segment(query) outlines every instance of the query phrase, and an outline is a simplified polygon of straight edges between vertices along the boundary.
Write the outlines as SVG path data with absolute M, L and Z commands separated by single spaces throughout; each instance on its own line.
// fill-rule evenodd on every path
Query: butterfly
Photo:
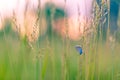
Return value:
M 77 45 L 75 47 L 77 51 L 78 51 L 81 56 L 83 52 L 83 51 L 81 46 Z

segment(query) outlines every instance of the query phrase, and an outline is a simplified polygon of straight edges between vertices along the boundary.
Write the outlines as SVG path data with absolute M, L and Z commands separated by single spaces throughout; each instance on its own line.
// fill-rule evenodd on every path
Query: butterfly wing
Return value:
M 76 46 L 76 50 L 80 53 L 80 55 L 83 53 L 82 48 L 80 46 Z

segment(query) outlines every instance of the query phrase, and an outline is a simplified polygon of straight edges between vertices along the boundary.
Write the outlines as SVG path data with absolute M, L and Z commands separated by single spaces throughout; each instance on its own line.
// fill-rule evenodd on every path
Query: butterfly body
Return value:
M 75 45 L 76 50 L 78 51 L 80 55 L 83 53 L 82 46 L 81 48 L 78 44 L 76 47 Z

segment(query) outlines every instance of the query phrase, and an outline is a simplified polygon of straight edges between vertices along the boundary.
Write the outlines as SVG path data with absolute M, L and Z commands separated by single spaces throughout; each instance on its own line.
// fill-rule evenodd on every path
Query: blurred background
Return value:
M 0 2 L 0 80 L 120 80 L 120 60 L 119 58 L 120 54 L 119 48 L 120 50 L 120 14 L 119 10 L 120 2 L 119 0 L 5 0 Z M 81 45 L 83 52 L 81 56 L 75 48 L 76 45 Z

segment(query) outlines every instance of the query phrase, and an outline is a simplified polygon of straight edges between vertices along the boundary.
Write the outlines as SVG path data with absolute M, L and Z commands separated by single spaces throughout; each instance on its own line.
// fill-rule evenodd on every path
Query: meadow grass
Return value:
M 84 54 L 81 55 L 76 51 L 74 46 L 77 44 L 79 44 L 79 42 L 73 43 L 75 42 L 67 43 L 63 43 L 63 41 L 57 38 L 55 39 L 53 44 L 51 46 L 49 43 L 45 43 L 48 41 L 47 39 L 41 42 L 40 45 L 39 49 L 34 47 L 34 50 L 30 50 L 32 49 L 28 46 L 27 46 L 18 40 L 14 39 L 10 37 L 7 37 L 6 40 L 0 40 L 0 79 L 3 80 L 11 80 L 9 79 L 16 80 L 37 80 L 35 79 L 44 80 L 63 80 L 61 79 L 68 80 L 119 80 L 120 73 L 119 66 L 120 68 L 119 55 L 120 57 L 119 51 L 120 45 L 116 43 L 114 43 L 115 47 L 112 50 L 110 44 L 101 44 L 101 42 L 97 43 L 97 45 L 91 46 L 89 49 L 89 45 L 87 50 L 86 52 L 84 48 L 83 50 L 85 51 Z M 89 44 L 92 45 L 94 44 Z
M 35 43 L 29 43 L 25 41 L 27 40 L 20 40 L 18 36 L 13 32 L 9 29 L 3 30 L 0 34 L 0 80 L 120 80 L 120 60 L 119 55 L 120 57 L 120 50 L 119 52 L 120 47 L 120 43 L 117 43 L 119 42 L 113 40 L 109 41 L 108 39 L 104 42 L 101 40 L 103 39 L 101 29 L 99 35 L 100 38 L 98 38 L 97 31 L 98 26 L 103 26 L 103 22 L 102 24 L 99 19 L 104 16 L 103 10 L 99 10 L 98 5 L 97 7 L 95 3 L 95 12 L 93 21 L 94 21 L 92 25 L 94 29 L 92 38 L 88 36 L 83 36 L 82 40 L 76 41 L 72 41 L 66 37 L 64 39 L 55 35 L 52 31 L 51 33 L 51 37 L 49 39 L 49 34 L 46 35 L 43 40 L 39 40 Z M 81 45 L 84 53 L 81 55 L 76 51 L 75 46 L 76 45 Z M 7 27 L 8 28 L 11 26 L 8 23 Z M 101 12 L 98 16 L 99 11 L 101 11 Z M 107 37 L 109 34 L 109 29 L 108 32 Z M 109 21 L 108 19 L 108 23 L 109 25 Z M 67 22 L 66 20 L 66 24 L 67 26 Z

